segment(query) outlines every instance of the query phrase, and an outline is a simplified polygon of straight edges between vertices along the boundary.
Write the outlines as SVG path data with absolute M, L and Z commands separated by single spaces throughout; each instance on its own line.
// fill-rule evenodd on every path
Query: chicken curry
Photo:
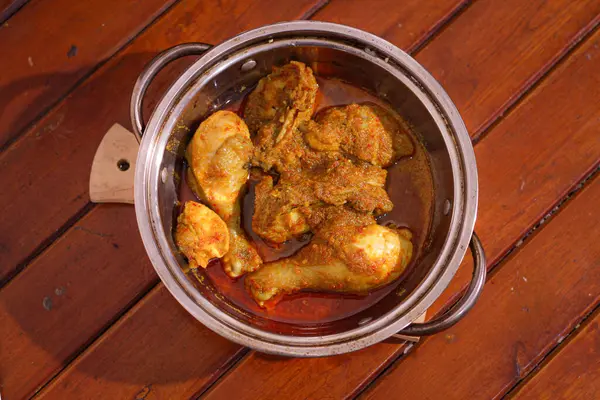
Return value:
M 247 294 L 261 307 L 274 307 L 279 301 L 297 293 L 323 292 L 365 297 L 399 278 L 424 247 L 429 226 L 433 186 L 425 151 L 406 123 L 381 101 L 369 101 L 373 95 L 350 96 L 350 103 L 324 96 L 335 97 L 335 91 L 323 91 L 324 82 L 304 63 L 292 62 L 278 68 L 262 79 L 247 97 L 241 113 L 225 110 L 217 111 L 202 122 L 188 145 L 186 183 L 201 202 L 187 201 L 184 205 L 174 232 L 175 243 L 188 260 L 190 268 L 206 268 L 211 258 L 219 258 L 223 270 L 229 278 L 242 278 Z M 390 175 L 394 175 L 402 192 L 390 199 Z M 250 216 L 243 205 L 252 202 Z M 365 93 L 360 88 L 344 92 Z M 251 197 L 246 193 L 249 183 Z

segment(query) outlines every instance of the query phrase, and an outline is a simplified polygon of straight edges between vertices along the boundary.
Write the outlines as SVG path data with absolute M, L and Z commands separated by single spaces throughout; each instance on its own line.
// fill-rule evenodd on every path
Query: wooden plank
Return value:
M 378 381 L 362 398 L 370 399 L 411 398 L 432 398 L 443 393 L 445 399 L 499 398 L 530 370 L 580 322 L 582 317 L 600 303 L 600 246 L 596 245 L 600 233 L 600 179 L 594 179 L 586 188 L 509 260 L 489 281 L 479 302 L 468 317 L 442 334 L 432 337 Z
M 390 0 L 374 0 L 369 2 L 366 8 L 364 0 L 334 0 L 314 15 L 312 19 L 343 24 L 358 28 L 385 38 L 407 52 L 411 52 L 418 47 L 454 14 L 468 3 L 468 0 L 404 1 L 400 4 Z
M 347 357 L 344 361 L 348 361 L 343 365 L 348 365 L 348 363 L 351 363 L 351 367 L 357 366 L 353 370 L 348 369 L 349 372 L 354 373 L 353 371 L 359 372 L 362 371 L 370 371 L 369 369 L 363 368 L 370 364 L 366 363 L 361 366 L 361 364 L 353 362 L 355 355 L 351 357 Z M 318 384 L 319 381 L 314 379 L 318 376 L 324 377 L 327 375 L 323 375 L 323 369 L 314 369 L 315 373 L 310 377 L 311 381 L 311 385 Z M 385 357 L 378 357 L 377 363 L 384 364 L 386 360 Z M 274 366 L 275 372 L 282 371 L 281 364 L 277 364 L 279 365 Z M 368 358 L 366 354 L 363 359 L 369 358 L 373 354 L 371 353 Z M 352 383 L 357 383 L 355 382 L 350 382 L 348 386 L 351 387 Z M 392 354 L 389 350 L 386 354 L 390 355 Z M 328 365 L 333 365 L 333 362 Z M 333 369 L 333 367 L 330 368 Z
M 2 54 L 0 82 L 0 107 L 2 114 L 0 121 L 0 148 L 15 137 L 45 110 L 67 93 L 98 64 L 109 58 L 177 0 L 146 0 L 142 8 L 137 0 L 89 0 L 84 2 L 67 0 L 34 0 L 0 28 L 0 54 Z
M 519 0 L 496 1 L 485 0 L 474 2 L 460 17 L 457 22 L 451 25 L 438 37 L 426 46 L 416 57 L 443 86 L 457 106 L 472 137 L 476 137 L 500 115 L 563 55 L 600 21 L 600 2 L 596 0 L 573 1 L 567 0 L 548 1 L 544 0 L 523 1 Z
M 51 383 L 38 399 L 97 399 L 150 398 L 161 399 L 190 398 L 219 376 L 236 357 L 243 348 L 212 332 L 199 323 L 179 305 L 162 284 L 147 296 L 97 342 L 90 347 L 90 351 L 70 365 L 62 376 Z M 100 360 L 93 355 L 100 353 L 104 355 Z M 181 365 L 187 366 L 182 370 Z
M 102 205 L 107 212 L 90 214 L 79 222 L 41 257 L 0 292 L 0 336 L 0 351 L 2 358 L 0 365 L 0 386 L 6 398 L 20 398 L 29 394 L 55 372 L 73 353 L 104 327 L 128 304 L 136 300 L 137 294 L 146 292 L 158 280 L 147 257 L 139 257 L 144 251 L 141 240 L 131 241 L 131 237 L 139 237 L 133 207 L 125 205 Z M 119 229 L 107 230 L 111 226 Z
M 29 1 L 27 0 L 0 0 L 0 24 L 3 24 L 7 20 L 24 5 Z
M 182 42 L 197 41 L 217 43 L 242 31 L 278 21 L 296 19 L 305 15 L 324 0 L 306 0 L 272 5 L 256 0 L 219 4 L 206 0 L 192 0 L 177 5 L 126 49 L 96 72 L 91 79 L 81 86 L 25 135 L 0 155 L 0 168 L 8 179 L 0 193 L 0 208 L 4 211 L 0 218 L 0 256 L 3 261 L 0 265 L 0 282 L 13 274 L 28 256 L 89 202 L 88 193 L 89 166 L 104 133 L 116 122 L 130 129 L 129 112 L 129 97 L 136 79 L 146 63 L 159 51 Z M 173 72 L 185 65 L 180 63 L 161 75 L 152 86 L 146 103 L 149 108 L 170 84 L 174 76 Z
M 13 323 L 0 324 L 2 355 L 0 361 L 0 382 L 4 394 L 16 393 L 15 397 L 32 392 L 54 374 L 117 316 L 158 280 L 148 261 L 137 230 L 133 206 L 97 206 L 81 223 L 73 228 L 0 292 L 7 320 L 14 319 Z M 60 126 L 68 136 L 46 137 L 46 153 L 56 154 L 67 146 L 72 146 L 70 151 L 61 155 L 57 162 L 69 163 L 75 177 L 65 171 L 63 186 L 54 187 L 45 185 L 43 177 L 34 177 L 27 173 L 20 176 L 25 180 L 11 188 L 13 201 L 25 189 L 38 191 L 37 208 L 29 210 L 46 221 L 54 218 L 44 206 L 46 196 L 61 196 L 80 205 L 87 203 L 87 193 L 74 198 L 66 187 L 73 183 L 87 187 L 88 166 L 104 133 L 115 120 L 128 125 L 128 99 L 121 94 L 128 91 L 144 63 L 155 54 L 156 47 L 164 47 L 181 41 L 206 39 L 217 41 L 236 33 L 235 29 L 246 29 L 280 20 L 301 17 L 317 3 L 305 1 L 291 4 L 268 5 L 260 2 L 236 3 L 233 11 L 229 8 L 208 7 L 202 18 L 190 18 L 192 11 L 202 9 L 203 2 L 180 3 L 155 26 L 158 31 L 152 34 L 148 31 L 142 35 L 132 55 L 112 61 L 104 72 L 82 88 L 60 111 L 69 115 Z M 82 267 L 69 269 L 68 279 L 79 289 L 71 292 L 71 307 L 54 307 L 51 313 L 45 313 L 41 302 L 63 283 L 65 266 L 72 264 Z M 8 231 L 20 235 L 19 243 L 28 244 L 30 230 L 19 226 L 3 225 L 3 243 Z M 118 249 L 108 243 L 106 253 L 94 249 L 105 245 L 104 240 L 119 236 Z M 0 163 L 3 173 L 15 164 L 7 160 L 15 151 L 10 149 Z M 89 231 L 100 232 L 100 236 L 88 235 L 83 245 L 78 235 Z M 83 309 L 88 317 L 85 324 L 73 324 L 81 315 Z M 155 89 L 162 90 L 169 80 L 164 76 Z M 29 179 L 34 180 L 41 185 L 34 190 Z M 99 279 L 93 274 L 100 270 L 104 278 Z M 36 164 L 39 160 L 29 158 L 28 165 Z M 23 296 L 32 300 L 21 305 Z M 4 209 L 3 217 L 15 209 Z M 33 144 L 19 142 L 16 147 Z M 7 259 L 2 253 L 2 268 Z M 20 349 L 15 354 L 9 349 Z M 5 186 L 2 196 L 7 195 Z M 85 225 L 94 222 L 92 227 Z
M 541 370 L 534 375 L 531 380 L 525 382 L 512 398 L 517 399 L 566 399 L 573 400 L 580 399 L 584 400 L 600 398 L 600 313 L 596 312 L 595 316 L 583 327 L 574 333 L 574 337 L 566 343 L 562 344 L 559 352 L 541 366 Z
M 126 205 L 104 205 L 99 207 L 107 212 L 89 214 L 80 221 L 65 235 L 56 242 L 43 257 L 38 258 L 30 267 L 0 291 L 0 336 L 0 353 L 2 357 L 0 364 L 0 385 L 3 395 L 9 398 L 21 398 L 31 393 L 39 385 L 55 373 L 71 355 L 110 322 L 125 307 L 156 283 L 157 279 L 148 259 L 138 256 L 144 252 L 141 240 L 131 241 L 131 237 L 139 237 L 133 207 Z
M 600 58 L 599 42 L 600 34 L 596 33 L 521 104 L 486 136 L 476 147 L 480 184 L 480 203 L 476 230 L 483 242 L 490 264 L 496 261 L 584 176 L 595 166 L 600 158 L 600 144 L 595 134 L 600 111 L 593 100 L 600 95 L 600 73 L 592 61 Z M 402 347 L 381 343 L 366 350 L 346 356 L 309 360 L 268 357 L 253 353 L 241 362 L 234 371 L 221 380 L 209 394 L 210 399 L 231 396 L 242 399 L 261 393 L 268 397 L 277 393 L 290 400 L 301 397 L 302 387 L 310 387 L 314 398 L 330 394 L 334 399 L 352 395 L 375 376 L 386 365 L 403 351 Z M 472 271 L 469 259 L 462 266 L 448 288 L 430 310 L 433 314 L 438 311 L 466 286 Z M 243 388 L 232 383 L 243 380 Z
M 357 364 L 354 360 L 354 356 L 359 357 L 355 354 L 353 354 L 352 357 L 347 357 L 346 360 L 348 363 L 352 363 L 352 365 L 348 367 L 348 370 L 355 371 L 364 371 L 366 370 L 360 368 L 360 363 Z M 334 373 L 338 373 L 338 371 L 340 371 L 339 367 L 336 371 L 336 365 L 335 361 L 331 361 L 331 359 L 325 359 L 330 363 L 328 369 L 325 369 L 325 373 L 326 372 L 332 371 L 332 375 Z M 368 353 L 369 357 L 365 356 L 363 358 L 361 362 L 364 362 L 362 366 L 366 366 L 371 365 L 369 360 L 367 359 L 374 354 L 372 353 Z M 350 378 L 355 379 L 351 377 L 349 377 L 349 382 L 347 388 L 347 389 L 351 390 L 353 383 L 355 388 L 357 383 L 356 381 L 350 381 Z M 385 364 L 385 360 L 383 360 L 383 357 L 379 357 L 376 362 L 382 365 Z M 337 377 L 341 377 L 342 379 L 346 376 L 343 374 L 338 374 Z M 388 356 L 393 354 L 390 352 L 384 353 L 382 352 L 383 355 L 387 354 Z M 96 354 L 95 357 L 102 357 L 102 354 Z M 328 383 L 331 384 L 332 380 L 331 379 L 333 378 L 330 378 Z M 565 178 L 563 177 L 558 177 L 558 180 L 563 179 Z M 548 206 L 548 204 L 544 205 L 543 203 L 541 207 Z M 584 163 L 586 162 L 585 158 L 581 161 Z M 106 108 L 101 111 L 106 112 Z M 390 346 L 394 349 L 396 349 L 396 347 L 392 346 Z M 107 127 L 103 127 L 104 130 L 109 126 L 105 126 Z M 320 371 L 322 372 L 324 370 L 317 370 L 317 372 Z M 541 190 L 541 187 L 538 187 L 538 190 Z M 279 368 L 281 368 L 281 364 L 279 364 Z M 312 388 L 312 386 L 313 382 L 310 382 Z M 318 389 L 314 392 L 318 393 Z M 324 377 L 327 377 L 322 375 L 321 377 L 326 378 Z M 115 91 L 121 90 L 119 88 Z M 185 368 L 183 365 L 180 367 Z M 64 132 L 68 134 L 70 132 Z M 295 384 L 291 384 L 292 387 Z M 89 159 L 91 160 L 91 155 Z M 353 368 L 352 370 L 350 369 Z M 369 371 L 368 369 L 367 372 Z

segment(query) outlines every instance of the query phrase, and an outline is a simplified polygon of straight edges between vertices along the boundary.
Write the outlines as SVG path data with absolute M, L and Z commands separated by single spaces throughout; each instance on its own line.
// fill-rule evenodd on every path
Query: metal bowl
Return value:
M 330 23 L 301 21 L 276 24 L 249 31 L 213 47 L 197 43 L 179 45 L 160 54 L 148 65 L 135 86 L 131 104 L 132 117 L 135 133 L 141 140 L 135 174 L 135 205 L 138 224 L 145 247 L 155 269 L 170 292 L 191 314 L 209 328 L 228 339 L 264 352 L 293 356 L 322 356 L 343 353 L 366 347 L 398 333 L 416 336 L 435 333 L 457 322 L 475 302 L 485 282 L 486 265 L 481 245 L 473 231 L 477 209 L 478 190 L 476 166 L 473 148 L 465 126 L 456 108 L 442 88 L 426 70 L 407 54 L 385 40 L 357 29 Z M 430 244 L 424 257 L 402 283 L 405 290 L 402 295 L 392 292 L 374 306 L 354 316 L 325 324 L 297 325 L 276 322 L 241 311 L 220 294 L 208 279 L 190 277 L 181 270 L 187 264 L 177 250 L 172 235 L 177 199 L 182 150 L 200 121 L 271 72 L 272 66 L 285 64 L 291 60 L 303 61 L 319 75 L 333 76 L 368 90 L 386 101 L 410 123 L 422 138 L 431 162 L 435 191 Z M 470 242 L 474 252 L 475 264 L 473 279 L 464 297 L 445 315 L 424 324 L 413 323 L 436 299 L 447 286 L 461 263 Z M 141 115 L 142 98 L 151 80 L 164 65 L 180 57 L 194 54 L 202 56 L 181 75 L 164 96 L 154 111 L 146 128 Z

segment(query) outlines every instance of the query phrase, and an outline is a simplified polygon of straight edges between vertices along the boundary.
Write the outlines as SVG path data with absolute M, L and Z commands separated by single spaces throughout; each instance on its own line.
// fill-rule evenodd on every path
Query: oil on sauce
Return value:
M 259 307 L 245 290 L 244 277 L 234 280 L 228 277 L 224 272 L 220 261 L 214 260 L 206 269 L 206 275 L 225 298 L 229 300 L 234 306 L 252 314 L 275 321 L 296 324 L 326 323 L 345 318 L 358 313 L 372 306 L 397 287 L 402 278 L 391 284 L 363 296 L 307 292 L 285 297 L 275 305 L 265 308 Z M 415 146 L 415 152 L 412 156 L 400 160 L 388 170 L 387 189 L 395 208 L 389 213 L 378 218 L 378 222 L 383 225 L 390 224 L 401 227 L 408 227 L 413 233 L 413 243 L 415 247 L 415 253 L 407 271 L 417 262 L 426 241 L 431 220 L 433 189 L 431 174 L 425 149 L 411 132 L 412 139 Z M 265 262 L 274 261 L 291 255 L 310 242 L 310 234 L 277 247 L 271 247 L 252 231 L 251 224 L 254 207 L 254 187 L 256 180 L 251 177 L 248 184 L 249 188 L 243 199 L 242 212 L 243 227 Z M 335 79 L 326 79 L 317 77 L 320 92 L 317 98 L 316 112 L 328 107 L 356 103 L 371 102 L 389 109 L 385 102 L 365 90 Z M 179 194 L 179 201 L 197 200 L 185 181 L 185 173 L 181 173 L 182 181 Z M 229 104 L 224 108 L 242 115 L 244 101 L 240 99 Z

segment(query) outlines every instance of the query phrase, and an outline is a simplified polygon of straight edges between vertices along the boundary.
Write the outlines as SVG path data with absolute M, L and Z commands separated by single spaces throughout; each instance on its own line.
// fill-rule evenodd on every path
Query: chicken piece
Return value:
M 261 269 L 248 275 L 245 282 L 247 289 L 258 304 L 263 307 L 268 300 L 275 301 L 286 295 L 302 291 L 318 291 L 354 294 L 365 294 L 398 278 L 405 269 L 412 257 L 413 246 L 411 242 L 412 234 L 408 229 L 393 229 L 372 223 L 368 225 L 351 225 L 340 226 L 338 221 L 324 223 L 328 228 L 319 230 L 310 244 L 291 257 L 263 265 Z
M 266 125 L 273 122 L 283 125 L 289 125 L 296 119 L 303 121 L 309 120 L 312 115 L 316 99 L 318 86 L 311 69 L 303 63 L 293 61 L 281 67 L 274 67 L 273 72 L 260 80 L 257 86 L 249 96 L 244 112 L 244 119 L 253 135 Z
M 193 188 L 202 199 L 226 221 L 234 211 L 236 201 L 241 189 L 248 179 L 248 172 L 246 165 L 249 161 L 252 150 L 252 145 L 247 127 L 243 120 L 234 113 L 229 111 L 217 111 L 201 123 L 187 148 L 186 155 L 194 179 L 192 184 Z
M 238 277 L 247 272 L 257 269 L 262 263 L 257 251 L 249 242 L 240 223 L 241 216 L 240 202 L 248 175 L 247 165 L 252 153 L 252 145 L 246 123 L 234 113 L 227 111 L 217 111 L 204 121 L 200 125 L 187 148 L 186 157 L 190 167 L 188 171 L 188 181 L 192 190 L 216 212 L 226 223 L 230 233 L 230 244 L 229 252 L 224 256 L 223 261 L 225 272 L 232 277 Z
M 362 162 L 353 162 L 347 158 L 329 160 L 303 172 L 297 176 L 295 185 L 304 181 L 312 188 L 315 197 L 326 204 L 337 205 L 347 205 L 358 211 L 370 213 L 381 214 L 392 210 L 393 205 L 385 189 L 387 170 Z
M 252 224 L 254 232 L 264 239 L 274 243 L 281 243 L 298 236 L 316 227 L 324 218 L 313 214 L 324 207 L 346 205 L 360 212 L 380 214 L 391 211 L 393 205 L 385 189 L 387 171 L 366 163 L 356 164 L 346 159 L 328 161 L 298 173 L 289 172 L 281 176 L 277 185 L 273 185 L 273 179 L 267 175 L 255 186 L 255 207 Z
M 191 201 L 185 203 L 183 211 L 178 218 L 175 233 L 175 244 L 188 260 L 190 268 L 206 267 L 211 259 L 222 257 L 229 249 L 230 240 L 227 226 L 223 220 L 213 211 L 202 204 Z
M 254 245 L 250 243 L 241 225 L 241 211 L 239 202 L 236 202 L 235 208 L 231 218 L 227 222 L 230 233 L 230 250 L 224 255 L 223 260 L 224 270 L 230 277 L 235 278 L 239 277 L 248 272 L 252 272 L 261 267 L 263 262 Z
M 380 167 L 387 167 L 403 156 L 412 155 L 414 148 L 411 140 L 406 133 L 407 127 L 402 124 L 400 119 L 381 107 L 374 104 L 367 103 L 362 105 L 356 104 L 351 104 L 347 106 L 330 108 L 317 116 L 316 121 L 310 121 L 303 129 L 305 133 L 304 137 L 309 146 L 314 149 L 320 151 L 341 152 Z
M 293 61 L 281 67 L 275 67 L 273 72 L 260 80 L 256 88 L 249 96 L 244 112 L 244 118 L 247 123 L 252 134 L 255 147 L 253 164 L 261 166 L 265 171 L 275 167 L 284 165 L 286 161 L 291 162 L 297 161 L 302 150 L 303 143 L 294 139 L 294 133 L 299 125 L 310 120 L 315 106 L 318 86 L 311 69 L 303 63 Z
M 252 222 L 252 230 L 262 238 L 273 243 L 282 243 L 309 231 L 310 227 L 305 217 L 311 213 L 311 207 L 315 207 L 318 201 L 309 186 L 299 184 L 295 185 L 290 182 L 280 180 L 276 186 L 273 185 L 273 178 L 266 174 L 255 187 L 255 207 Z

